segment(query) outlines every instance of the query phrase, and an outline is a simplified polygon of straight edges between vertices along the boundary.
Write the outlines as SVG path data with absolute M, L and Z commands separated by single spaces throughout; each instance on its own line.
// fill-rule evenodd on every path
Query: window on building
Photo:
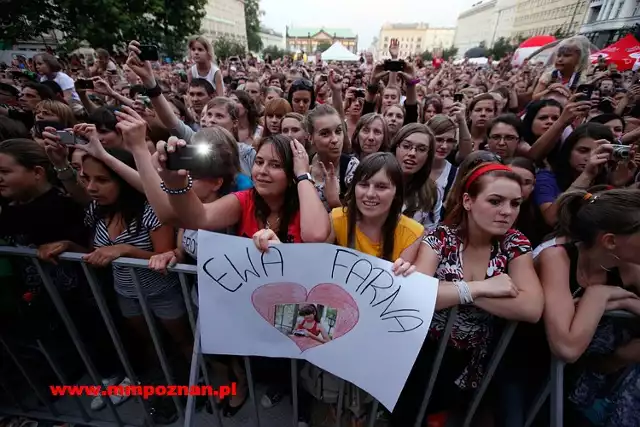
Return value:
M 388 42 L 388 38 L 389 39 L 387 35 L 384 39 L 385 42 Z
M 625 2 L 624 1 L 620 1 L 618 5 L 618 8 L 614 18 L 616 18 L 620 17 L 620 14 L 622 10 L 623 6 Z

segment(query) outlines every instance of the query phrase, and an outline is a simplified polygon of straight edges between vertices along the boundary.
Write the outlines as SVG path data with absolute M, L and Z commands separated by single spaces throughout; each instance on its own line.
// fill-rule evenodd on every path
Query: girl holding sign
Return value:
M 185 141 L 172 137 L 168 142 L 160 141 L 157 147 L 158 172 L 149 167 L 144 173 L 151 175 L 159 173 L 163 181 L 161 187 L 169 195 L 175 225 L 189 229 L 218 230 L 234 226 L 238 235 L 251 238 L 258 230 L 266 228 L 273 230 L 281 241 L 294 243 L 311 242 L 325 242 L 330 231 L 329 221 L 321 201 L 317 194 L 309 173 L 309 158 L 304 148 L 299 142 L 282 135 L 274 135 L 260 140 L 255 161 L 251 171 L 254 188 L 229 194 L 210 203 L 203 204 L 193 189 L 193 179 L 187 170 L 173 171 L 166 169 L 167 154 L 176 152 L 186 145 Z M 149 155 L 143 153 L 140 149 L 139 155 Z
M 512 320 L 536 323 L 542 315 L 543 299 L 541 285 L 534 269 L 531 246 L 527 238 L 520 232 L 511 228 L 516 220 L 523 200 L 520 177 L 507 166 L 496 163 L 483 163 L 468 172 L 452 192 L 457 197 L 444 223 L 424 237 L 416 262 L 417 271 L 440 279 L 434 315 L 429 333 L 393 413 L 394 425 L 401 426 L 409 425 L 419 408 L 439 339 L 443 335 L 448 316 L 448 308 L 458 305 L 458 312 L 447 346 L 447 356 L 438 374 L 435 389 L 439 391 L 430 401 L 428 413 L 458 409 L 453 402 L 467 402 L 482 380 L 489 353 L 489 346 L 495 336 L 496 317 Z
M 415 270 L 412 263 L 417 254 L 424 229 L 419 223 L 401 214 L 403 206 L 404 192 L 402 168 L 392 153 L 373 153 L 363 159 L 356 168 L 352 183 L 346 195 L 346 206 L 333 209 L 331 213 L 331 233 L 326 242 L 352 248 L 369 255 L 394 262 L 393 270 L 395 274 L 407 275 Z M 254 241 L 259 250 L 266 251 L 270 244 L 278 243 L 282 240 L 271 230 L 266 229 L 254 234 Z

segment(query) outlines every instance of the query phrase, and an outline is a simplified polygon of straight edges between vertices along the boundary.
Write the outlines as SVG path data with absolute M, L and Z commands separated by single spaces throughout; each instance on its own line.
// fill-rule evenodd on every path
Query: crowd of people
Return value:
M 76 324 L 105 384 L 129 384 L 77 266 L 56 259 L 63 252 L 77 252 L 100 273 L 102 287 L 141 379 L 158 382 L 156 357 L 130 270 L 111 263 L 122 256 L 147 260 L 150 268 L 138 274 L 144 297 L 174 351 L 172 362 L 181 376 L 191 359 L 193 338 L 178 277 L 166 269 L 178 263 L 196 263 L 198 229 L 252 238 L 261 251 L 276 243 L 328 242 L 391 261 L 395 275 L 424 274 L 439 279 L 436 310 L 427 336 L 394 411 L 381 414 L 393 426 L 413 426 L 451 307 L 458 309 L 424 423 L 462 413 L 486 373 L 487 362 L 507 320 L 520 322 L 473 425 L 522 427 L 526 410 L 549 374 L 550 354 L 568 363 L 566 380 L 567 426 L 633 427 L 640 425 L 640 338 L 637 319 L 605 317 L 607 310 L 640 313 L 640 191 L 637 187 L 640 133 L 640 84 L 634 72 L 589 64 L 589 41 L 578 35 L 559 42 L 550 65 L 527 63 L 515 68 L 507 57 L 484 66 L 398 57 L 398 43 L 390 44 L 391 61 L 375 63 L 370 53 L 359 63 L 325 63 L 319 54 L 311 64 L 285 58 L 232 58 L 217 62 L 211 44 L 201 36 L 188 40 L 189 60 L 167 64 L 142 60 L 140 43 L 131 41 L 125 62 L 100 49 L 92 66 L 76 57 L 66 60 L 41 52 L 21 68 L 5 67 L 0 76 L 0 234 L 6 244 L 36 248 Z M 55 319 L 37 269 L 12 258 L 12 271 L 2 266 L 14 304 L 1 315 L 22 326 L 1 331 L 19 342 L 45 338 Z M 217 403 L 225 416 L 233 417 L 247 401 L 247 376 L 240 358 L 207 356 L 215 378 L 238 381 L 238 393 Z M 258 380 L 268 385 L 259 402 L 268 409 L 290 394 L 290 369 L 278 359 L 255 359 Z M 299 426 L 309 426 L 315 395 L 301 387 L 298 401 Z M 155 422 L 170 423 L 176 418 L 174 403 L 159 399 L 151 407 Z M 180 155 L 190 146 L 205 147 L 199 160 L 182 168 Z M 91 409 L 103 409 L 106 398 L 95 397 Z M 360 407 L 349 409 L 355 420 L 365 411 Z M 56 349 L 67 342 L 56 333 Z M 125 398 L 112 396 L 115 405 Z

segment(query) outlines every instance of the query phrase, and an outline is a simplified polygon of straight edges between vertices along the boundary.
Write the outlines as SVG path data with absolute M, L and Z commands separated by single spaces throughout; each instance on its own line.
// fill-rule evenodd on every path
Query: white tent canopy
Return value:
M 347 49 L 339 42 L 335 42 L 329 49 L 322 53 L 322 61 L 359 61 L 359 56 L 351 52 Z

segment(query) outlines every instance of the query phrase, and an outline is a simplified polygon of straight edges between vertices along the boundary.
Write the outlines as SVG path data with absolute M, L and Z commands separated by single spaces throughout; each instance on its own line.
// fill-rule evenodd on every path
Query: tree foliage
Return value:
M 40 36 L 41 34 L 45 33 L 54 28 L 54 24 L 59 18 L 61 9 L 58 4 L 45 0 L 33 0 L 25 1 L 15 0 L 6 2 L 2 2 L 2 12 L 0 15 L 0 40 L 12 44 L 19 40 L 25 40 Z
M 441 50 L 441 57 L 445 60 L 449 60 L 454 58 L 457 55 L 458 49 L 453 45 L 449 47 Z M 434 59 L 434 55 L 431 51 L 427 50 L 421 54 L 422 59 L 426 61 L 430 61 Z
M 260 52 L 264 46 L 259 34 L 260 30 L 260 17 L 265 13 L 259 9 L 259 0 L 245 0 L 244 5 L 248 50 L 255 52 Z
M 263 52 L 263 56 L 270 55 L 272 59 L 275 59 L 282 58 L 288 54 L 284 49 L 280 49 L 280 48 L 274 45 L 270 45 L 263 49 L 262 54 Z
M 317 47 L 317 51 L 322 52 L 323 52 L 330 48 L 331 47 L 331 43 L 324 41 L 325 42 L 320 42 Z
M 490 54 L 495 58 L 503 58 L 508 54 L 514 52 L 517 46 L 513 45 L 510 38 L 501 37 L 497 40 L 496 40 L 490 50 Z
M 13 10 L 2 18 L 11 20 L 7 28 L 3 28 L 3 33 L 12 42 L 39 36 L 44 31 L 55 29 L 63 32 L 67 48 L 73 48 L 85 41 L 94 48 L 101 47 L 111 51 L 125 47 L 130 40 L 135 39 L 145 43 L 156 44 L 166 53 L 171 56 L 182 56 L 186 51 L 185 46 L 186 38 L 190 35 L 199 33 L 201 21 L 205 14 L 204 10 L 207 0 L 102 0 L 97 4 L 91 0 L 36 0 L 20 1 L 9 1 Z
M 244 44 L 237 40 L 226 36 L 221 36 L 216 39 L 214 43 L 214 50 L 218 59 L 225 60 L 232 56 L 243 56 L 246 54 L 246 50 Z
M 452 45 L 448 48 L 445 48 L 442 53 L 442 55 L 443 59 L 448 60 L 452 59 L 456 56 L 458 52 L 458 48 Z
M 425 50 L 421 55 L 422 59 L 425 61 L 432 61 L 433 59 L 433 54 L 429 50 Z

